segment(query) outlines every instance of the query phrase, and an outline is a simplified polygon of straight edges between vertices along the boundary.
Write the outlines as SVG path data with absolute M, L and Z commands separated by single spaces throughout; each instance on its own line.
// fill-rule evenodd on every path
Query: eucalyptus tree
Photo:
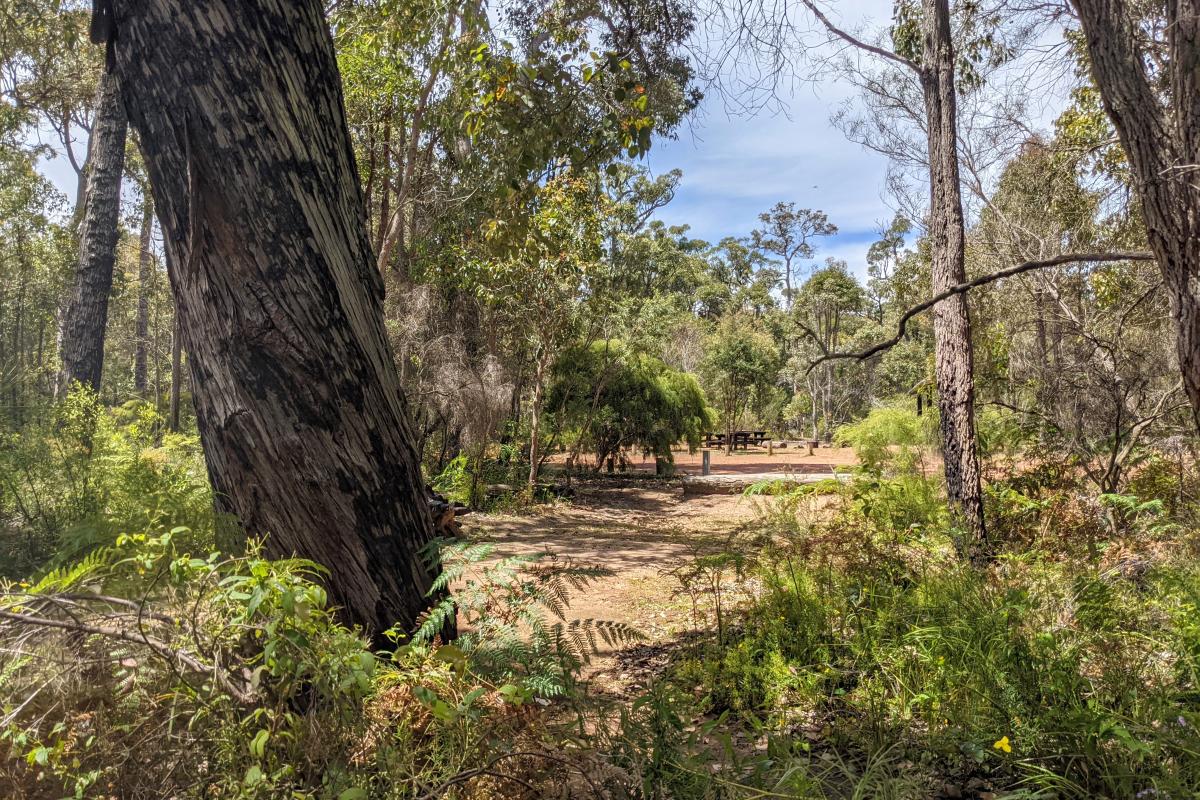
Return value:
M 858 326 L 866 306 L 866 296 L 862 287 L 850 273 L 845 262 L 829 259 L 827 266 L 814 272 L 799 289 L 791 313 L 793 320 L 819 348 L 822 354 L 837 352 Z M 814 417 L 819 408 L 825 436 L 831 437 L 835 425 L 845 420 L 835 413 L 835 404 L 845 399 L 844 392 L 839 392 L 836 384 L 841 372 L 851 367 L 826 361 L 820 365 L 821 380 L 810 383 Z
M 707 251 L 707 277 L 698 289 L 696 313 L 703 318 L 715 320 L 729 313 L 747 312 L 756 317 L 762 316 L 777 305 L 775 294 L 780 282 L 780 273 L 775 264 L 746 238 L 726 237 Z
M 876 306 L 877 320 L 882 324 L 884 318 L 885 306 L 896 300 L 898 293 L 895 279 L 904 255 L 905 237 L 912 232 L 912 223 L 901 214 L 897 212 L 891 223 L 879 230 L 880 238 L 871 244 L 867 252 L 868 275 L 867 287 Z
M 266 535 L 270 555 L 309 557 L 329 568 L 328 591 L 345 618 L 378 635 L 394 624 L 410 628 L 427 604 L 433 573 L 421 554 L 433 533 L 413 437 L 384 328 L 382 309 L 383 285 L 369 240 L 364 203 L 354 166 L 334 51 L 322 4 L 314 0 L 285 3 L 224 1 L 184 6 L 163 0 L 116 4 L 102 31 L 130 120 L 142 147 L 166 244 L 208 472 L 221 508 L 234 514 L 249 534 Z
M 36 171 L 34 156 L 20 146 L 19 127 L 0 127 L 0 248 L 5 256 L 0 260 L 0 428 L 17 428 L 32 417 L 33 411 L 51 396 L 58 372 L 54 347 L 56 319 L 72 255 L 70 231 L 54 221 L 63 216 L 67 202 L 50 183 Z
M 473 265 L 508 262 L 527 250 L 544 186 L 563 177 L 586 178 L 615 196 L 625 189 L 637 189 L 636 203 L 660 204 L 670 198 L 669 176 L 646 182 L 622 161 L 646 151 L 654 134 L 669 136 L 698 99 L 688 61 L 679 54 L 694 24 L 691 12 L 677 0 L 562 4 L 510 0 L 482 7 L 462 0 L 425 0 L 415 3 L 357 0 L 336 5 L 330 18 L 347 87 L 347 109 L 377 261 L 388 290 L 384 314 L 421 440 L 457 447 L 455 386 L 473 384 L 473 375 L 494 373 L 486 364 L 501 364 L 514 423 L 527 411 L 537 373 L 536 316 L 524 316 L 520 332 L 507 308 L 525 308 L 525 297 L 514 296 L 511 306 L 492 300 Z M 654 270 L 655 252 L 667 243 L 625 228 L 646 225 L 646 208 L 630 209 L 633 218 L 624 221 L 621 199 L 605 232 L 610 252 L 592 279 L 603 283 L 622 273 L 623 239 L 637 251 L 630 256 Z
M 759 215 L 759 221 L 762 226 L 751 233 L 751 242 L 756 249 L 777 257 L 782 267 L 783 291 L 786 310 L 791 311 L 795 295 L 794 284 L 798 260 L 812 258 L 816 252 L 814 242 L 815 238 L 834 235 L 838 230 L 823 211 L 804 208 L 796 209 L 795 203 L 780 201 L 769 210 Z
M 107 70 L 100 80 L 96 102 L 96 114 L 90 137 L 88 164 L 82 210 L 76 209 L 79 220 L 79 258 L 60 333 L 60 353 L 63 364 L 62 382 L 64 389 L 77 381 L 99 391 L 102 375 L 108 310 L 119 232 L 121 187 L 125 164 L 127 120 L 120 94 L 119 77 L 113 72 Z
M 960 65 L 970 65 L 970 58 L 962 59 L 956 49 L 950 0 L 921 0 L 920 4 L 905 2 L 898 5 L 892 35 L 892 49 L 868 42 L 835 25 L 814 0 L 802 0 L 803 5 L 833 37 L 916 78 L 924 108 L 922 124 L 929 187 L 927 224 L 933 292 L 939 296 L 966 281 L 965 224 L 960 173 L 957 111 Z M 966 297 L 961 293 L 950 293 L 934 305 L 935 372 L 938 390 L 939 418 L 947 494 L 958 521 L 966 532 L 961 551 L 974 560 L 985 557 L 989 548 L 984 517 L 980 464 L 976 437 L 971 324 Z M 959 9 L 970 18 L 973 6 Z M 974 49 L 986 52 L 986 45 Z
M 1194 422 L 1200 427 L 1200 193 L 1194 176 L 1200 164 L 1200 6 L 1195 0 L 1171 0 L 1161 5 L 1130 4 L 1124 0 L 1072 0 L 1086 43 L 1092 77 L 1125 151 L 1149 235 L 1149 245 L 1157 259 L 1170 302 L 1171 315 L 1175 325 L 1177 354 L 1184 387 L 1192 405 Z
M 775 341 L 758 320 L 741 313 L 732 313 L 725 316 L 715 325 L 706 342 L 705 358 L 700 371 L 703 377 L 707 395 L 711 398 L 720 414 L 720 421 L 725 431 L 727 452 L 732 453 L 734 433 L 742 421 L 743 415 L 756 404 L 761 402 L 773 389 L 779 372 L 779 354 Z

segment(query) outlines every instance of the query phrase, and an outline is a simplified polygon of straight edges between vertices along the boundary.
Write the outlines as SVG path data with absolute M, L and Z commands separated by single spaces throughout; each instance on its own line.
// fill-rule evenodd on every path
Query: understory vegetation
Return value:
M 495 557 L 490 543 L 440 542 L 441 588 L 452 588 L 411 638 L 398 629 L 382 651 L 336 621 L 322 585 L 323 566 L 299 559 L 266 560 L 253 540 L 228 553 L 194 470 L 194 444 L 158 436 L 153 414 L 101 409 L 85 392 L 63 406 L 64 419 L 25 445 L 56 448 L 48 463 L 90 491 L 39 500 L 44 513 L 27 524 L 49 538 L 28 540 L 20 559 L 41 559 L 36 579 L 6 581 L 0 601 L 2 740 L 10 755 L 0 767 L 0 786 L 19 797 L 475 797 L 570 794 L 600 797 L 974 797 L 1184 797 L 1200 786 L 1200 575 L 1194 521 L 1176 501 L 1195 489 L 1196 478 L 1146 460 L 1132 479 L 1143 495 L 1094 495 L 1077 475 L 1030 459 L 991 481 L 988 501 L 993 530 L 1003 531 L 995 561 L 984 571 L 960 560 L 937 478 L 929 476 L 926 426 L 912 412 L 883 408 L 838 434 L 858 447 L 862 466 L 836 479 L 781 491 L 767 482 L 747 492 L 758 513 L 726 542 L 662 573 L 689 602 L 694 630 L 667 648 L 670 666 L 639 694 L 617 702 L 591 689 L 582 671 L 598 644 L 634 646 L 642 634 L 625 623 L 573 619 L 569 601 L 608 571 L 555 558 Z M 30 473 L 5 502 L 25 507 L 48 478 Z M 447 614 L 458 616 L 461 634 L 452 645 L 439 638 Z M 155 502 L 126 503 L 128 492 Z

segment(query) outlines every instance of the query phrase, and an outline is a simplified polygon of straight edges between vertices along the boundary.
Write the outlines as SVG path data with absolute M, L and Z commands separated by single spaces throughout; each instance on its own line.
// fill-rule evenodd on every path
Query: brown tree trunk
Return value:
M 143 200 L 143 212 L 139 240 L 138 285 L 138 295 L 135 328 L 134 389 L 144 399 L 148 391 L 147 349 L 149 334 L 149 308 L 152 272 L 151 245 L 151 237 L 153 216 L 151 199 L 147 195 Z
M 1127 155 L 1148 232 L 1148 242 L 1157 259 L 1169 297 L 1177 335 L 1176 346 L 1184 387 L 1192 406 L 1194 424 L 1200 429 L 1200 190 L 1195 177 L 1200 158 L 1200 0 L 1168 0 L 1166 4 L 1167 55 L 1156 54 L 1153 60 L 1164 74 L 1154 78 L 1169 86 L 1165 107 L 1146 72 L 1147 57 L 1138 50 L 1138 22 L 1126 0 L 1073 0 L 1086 38 L 1093 78 Z
M 948 0 L 924 0 L 923 47 L 921 78 L 927 117 L 931 199 L 929 232 L 932 252 L 932 290 L 936 294 L 966 280 L 963 215 L 958 165 L 956 120 L 955 57 L 952 43 Z M 971 328 L 966 297 L 960 293 L 934 306 L 935 362 L 947 494 L 958 522 L 965 530 L 964 554 L 976 559 L 986 555 L 988 547 L 984 519 L 979 459 L 976 444 Z
M 114 55 L 132 125 L 139 134 L 172 267 L 170 272 L 192 379 L 193 398 L 210 477 L 222 508 L 235 514 L 249 534 L 266 536 L 267 555 L 311 558 L 331 570 L 326 585 L 344 620 L 378 636 L 394 624 L 410 630 L 426 606 L 433 575 L 422 555 L 434 532 L 413 437 L 384 327 L 382 279 L 374 264 L 332 43 L 320 0 L 214 0 L 184 4 L 163 0 L 130 0 L 116 4 Z
M 102 375 L 106 324 L 119 229 L 120 191 L 123 171 L 127 124 L 117 76 L 107 73 L 100 80 L 97 97 L 97 108 L 92 133 L 91 154 L 79 234 L 79 260 L 62 325 L 60 350 L 63 363 L 61 384 L 65 390 L 73 381 L 85 384 L 98 391 Z

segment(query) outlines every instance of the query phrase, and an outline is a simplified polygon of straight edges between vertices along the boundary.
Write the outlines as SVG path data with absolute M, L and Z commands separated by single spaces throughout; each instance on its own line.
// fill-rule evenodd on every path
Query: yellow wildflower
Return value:
M 1003 736 L 1002 738 L 993 743 L 993 748 L 1006 753 L 1012 753 L 1012 747 L 1008 736 Z

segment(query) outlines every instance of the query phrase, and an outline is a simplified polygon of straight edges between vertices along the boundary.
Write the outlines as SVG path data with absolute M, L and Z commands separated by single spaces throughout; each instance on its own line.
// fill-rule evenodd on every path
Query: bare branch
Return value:
M 892 51 L 865 42 L 833 24 L 812 0 L 800 0 L 830 33 L 857 48 L 898 64 L 920 74 L 921 70 L 920 66 L 913 61 Z
M 1144 251 L 1119 251 L 1100 253 L 1069 253 L 1042 260 L 1026 262 L 955 285 L 930 299 L 907 310 L 899 320 L 896 334 L 889 339 L 858 352 L 824 354 L 809 364 L 805 374 L 810 373 L 817 365 L 830 360 L 855 360 L 862 361 L 897 345 L 904 337 L 908 323 L 912 318 L 949 298 L 1001 279 L 1040 269 L 1071 263 L 1127 261 L 1152 261 L 1155 257 L 1152 253 Z M 805 330 L 811 336 L 813 332 Z

